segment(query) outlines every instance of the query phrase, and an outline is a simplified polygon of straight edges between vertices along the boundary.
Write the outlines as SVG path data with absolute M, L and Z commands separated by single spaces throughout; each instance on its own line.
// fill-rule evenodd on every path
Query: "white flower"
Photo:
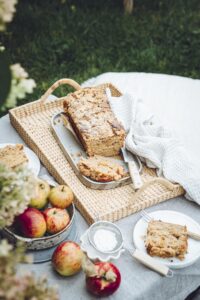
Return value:
M 11 65 L 11 67 L 10 67 L 13 77 L 17 79 L 23 79 L 28 77 L 28 73 L 22 68 L 22 66 L 18 63 Z
M 13 18 L 13 16 L 15 12 L 16 11 L 15 6 L 17 2 L 17 0 L 0 0 L 0 31 L 6 30 L 5 29 L 5 24 L 11 22 Z
M 32 93 L 34 88 L 36 87 L 36 84 L 34 80 L 32 79 L 23 79 L 25 80 L 21 80 L 20 84 L 19 82 L 19 87 L 25 91 L 27 93 Z
M 17 99 L 22 99 L 25 97 L 26 93 L 32 93 L 34 88 L 36 87 L 36 84 L 34 80 L 32 79 L 28 79 L 28 74 L 18 62 L 17 64 L 15 64 L 10 67 L 11 69 L 12 74 L 11 89 L 8 97 L 5 104 L 5 107 L 9 108 L 14 107 L 17 103 Z
M 13 246 L 6 241 L 8 240 L 3 239 L 0 244 L 0 257 L 5 256 L 3 257 L 8 256 L 9 252 L 13 249 Z
M 0 195 L 1 193 L 0 201 L 0 229 L 4 228 L 3 227 L 11 225 L 13 221 L 15 216 L 16 216 L 23 212 L 27 207 L 29 203 L 31 198 L 34 197 L 36 182 L 35 178 L 31 171 L 25 166 L 17 168 L 14 170 L 7 168 L 0 164 Z

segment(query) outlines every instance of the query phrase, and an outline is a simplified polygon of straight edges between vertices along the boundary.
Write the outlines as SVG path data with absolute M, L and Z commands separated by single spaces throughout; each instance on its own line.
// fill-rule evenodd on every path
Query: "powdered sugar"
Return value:
M 102 229 L 100 229 L 96 231 L 94 235 L 94 242 L 97 248 L 98 249 L 103 252 L 110 251 L 111 251 L 115 248 L 117 244 L 117 240 L 116 235 L 114 232 L 108 230 Z

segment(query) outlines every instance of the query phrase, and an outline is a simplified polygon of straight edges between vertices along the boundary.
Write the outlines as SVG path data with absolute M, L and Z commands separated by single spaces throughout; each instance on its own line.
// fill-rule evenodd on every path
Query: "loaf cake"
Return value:
M 188 242 L 187 227 L 175 224 L 167 223 L 161 221 L 157 221 L 153 220 L 148 223 L 147 234 L 145 245 L 148 253 L 152 256 L 158 256 L 163 258 L 176 257 L 180 259 L 180 260 L 184 259 L 186 252 L 187 252 Z
M 78 164 L 78 167 L 80 171 L 83 175 L 92 179 L 96 181 L 103 182 L 115 181 L 120 179 L 126 175 L 124 168 L 121 165 L 111 161 L 103 157 L 98 156 L 94 156 L 87 159 L 81 159 Z
M 24 152 L 24 146 L 21 144 L 17 144 L 15 145 L 11 145 L 5 146 L 5 147 L 0 149 L 0 163 L 4 164 L 9 167 L 11 168 L 15 168 L 19 166 L 28 162 L 28 158 L 27 158 L 25 153 Z
M 109 156 L 114 156 L 119 154 L 121 147 L 123 147 L 125 136 L 125 131 L 122 125 L 116 118 L 111 109 L 105 92 L 100 88 L 85 88 L 70 94 L 66 97 L 63 104 L 64 106 L 64 111 L 67 115 L 72 126 L 75 132 L 82 144 L 89 157 L 90 156 L 96 155 Z

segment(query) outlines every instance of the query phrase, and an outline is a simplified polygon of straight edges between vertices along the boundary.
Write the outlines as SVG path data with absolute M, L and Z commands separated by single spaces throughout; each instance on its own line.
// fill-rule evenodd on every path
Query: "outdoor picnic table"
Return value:
M 200 102 L 198 98 L 200 94 L 200 80 L 194 80 L 187 78 L 155 74 L 135 73 L 106 73 L 88 81 L 83 85 L 94 85 L 106 82 L 111 82 L 115 85 L 123 92 L 129 92 L 143 99 L 162 120 L 163 122 L 172 127 L 183 141 L 193 160 L 198 164 L 198 155 L 200 148 L 200 140 L 199 136 L 200 120 L 199 116 L 200 108 Z M 174 278 L 166 278 L 150 270 L 132 258 L 128 252 L 124 252 L 118 260 L 114 262 L 120 270 L 122 277 L 122 282 L 120 288 L 114 295 L 108 298 L 119 300 L 125 299 L 138 300 L 146 299 L 151 300 L 183 300 L 200 285 L 200 259 L 191 266 L 183 269 L 174 270 Z M 46 275 L 50 284 L 58 287 L 61 300 L 68 299 L 80 300 L 89 299 L 95 299 L 85 290 L 85 278 L 82 272 L 68 278 L 57 275 L 53 270 L 50 262 L 45 263 L 24 265 L 19 265 L 19 272 L 32 271 L 39 276 Z M 148 208 L 147 212 L 158 210 L 173 210 L 184 213 L 191 217 L 200 224 L 200 209 L 198 205 L 186 199 L 182 196 L 164 202 L 158 205 Z M 15 130 L 10 124 L 8 114 L 0 119 L 0 143 L 24 143 Z M 120 228 L 124 236 L 126 246 L 130 248 L 133 244 L 133 230 L 134 226 L 140 217 L 140 213 L 135 214 L 120 220 L 116 223 Z M 76 212 L 76 224 L 78 233 L 79 238 L 89 226 L 77 210 Z M 40 175 L 48 174 L 45 168 L 41 166 Z

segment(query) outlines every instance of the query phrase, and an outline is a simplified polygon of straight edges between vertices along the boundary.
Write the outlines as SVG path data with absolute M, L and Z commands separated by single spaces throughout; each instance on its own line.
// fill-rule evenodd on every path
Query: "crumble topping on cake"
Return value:
M 119 154 L 121 147 L 123 147 L 125 136 L 125 131 L 121 123 L 117 120 L 110 107 L 105 91 L 99 88 L 85 88 L 73 93 L 69 94 L 65 99 L 63 104 L 64 106 L 64 110 L 67 115 L 72 126 L 75 132 L 89 156 L 97 155 L 108 156 L 114 156 Z
M 5 148 L 0 149 L 0 163 L 4 164 L 9 167 L 11 168 L 15 168 L 23 164 L 28 162 L 28 159 L 24 151 L 24 146 L 21 144 L 18 144 L 14 145 L 10 145 L 3 147 Z
M 180 260 L 184 259 L 186 252 L 187 252 L 188 242 L 187 227 L 175 224 L 168 223 L 160 221 L 153 220 L 148 223 L 147 234 L 145 245 L 148 253 L 152 256 L 158 256 L 164 258 L 172 257 L 176 257 L 180 259 Z
M 78 164 L 78 167 L 80 171 L 83 175 L 92 179 L 96 181 L 103 182 L 115 181 L 120 179 L 126 175 L 124 168 L 119 164 L 112 162 L 108 160 L 105 157 L 95 156 L 87 159 L 81 159 Z

